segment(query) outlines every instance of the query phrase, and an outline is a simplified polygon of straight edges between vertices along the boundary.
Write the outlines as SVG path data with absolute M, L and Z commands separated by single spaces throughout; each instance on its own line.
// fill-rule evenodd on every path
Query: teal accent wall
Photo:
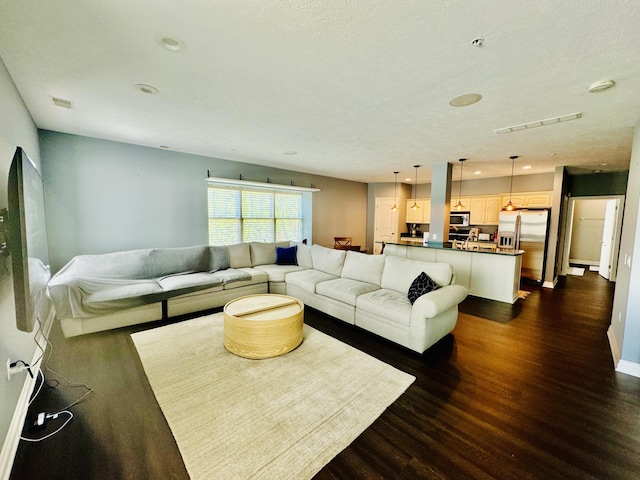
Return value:
M 568 191 L 572 197 L 597 196 L 620 195 L 625 195 L 627 189 L 628 175 L 628 171 L 615 172 L 595 174 L 573 175 L 568 175 Z

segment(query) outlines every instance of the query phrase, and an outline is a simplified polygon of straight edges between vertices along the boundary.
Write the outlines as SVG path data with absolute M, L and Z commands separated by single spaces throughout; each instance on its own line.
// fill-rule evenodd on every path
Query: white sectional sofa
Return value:
M 245 295 L 269 292 L 292 295 L 311 307 L 421 353 L 454 329 L 458 314 L 458 304 L 467 296 L 466 288 L 453 284 L 455 276 L 450 265 L 409 260 L 389 255 L 372 255 L 293 242 L 269 243 L 254 242 L 220 247 L 190 247 L 179 249 L 151 249 L 76 257 L 51 279 L 48 290 L 66 336 L 73 336 L 200 311 L 222 306 L 232 299 Z M 422 271 L 442 287 L 419 297 L 412 305 L 407 296 L 410 285 Z M 295 264 L 278 264 L 276 248 L 296 247 Z

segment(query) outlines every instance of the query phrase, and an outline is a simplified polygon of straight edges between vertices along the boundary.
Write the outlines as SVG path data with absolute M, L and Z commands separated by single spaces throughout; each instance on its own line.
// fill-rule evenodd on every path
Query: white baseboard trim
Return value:
M 611 326 L 610 325 L 607 331 L 607 335 L 613 359 L 614 366 L 618 365 L 621 358 L 621 353 Z
M 30 364 L 34 377 L 27 375 L 10 424 L 7 435 L 0 454 L 0 479 L 5 480 L 9 479 L 15 457 L 29 406 L 29 401 L 38 377 L 38 372 L 42 358 L 40 349 L 36 349 Z M 52 308 L 43 327 L 44 334 L 47 338 L 49 333 L 55 313 Z M 36 338 L 36 341 L 46 349 L 46 343 L 41 332 Z
M 617 365 L 616 370 L 618 372 L 633 376 L 640 378 L 640 364 L 627 361 L 623 360 L 620 360 Z
M 546 281 L 542 283 L 543 288 L 547 288 L 554 289 L 556 284 L 557 284 L 557 277 L 552 281 Z

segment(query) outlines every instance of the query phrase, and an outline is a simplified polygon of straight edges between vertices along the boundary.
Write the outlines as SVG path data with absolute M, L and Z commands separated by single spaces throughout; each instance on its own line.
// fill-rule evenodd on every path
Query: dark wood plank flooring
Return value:
M 416 381 L 379 419 L 317 475 L 317 479 L 416 479 L 420 478 L 485 479 L 561 478 L 640 479 L 640 379 L 615 372 L 606 335 L 610 317 L 613 285 L 589 270 L 584 277 L 563 277 L 555 290 L 524 286 L 532 294 L 512 305 L 470 298 L 461 305 L 458 324 L 453 335 L 449 335 L 422 356 L 308 308 L 305 322 L 416 377 Z M 162 324 L 157 323 L 64 340 L 56 323 L 51 334 L 53 349 L 48 365 L 72 380 L 89 384 L 95 392 L 71 409 L 76 416 L 63 431 L 40 443 L 20 442 L 11 479 L 179 479 L 188 478 L 175 442 L 149 387 L 129 335 L 135 331 Z M 85 393 L 83 388 L 66 385 L 63 380 L 56 389 L 45 387 L 33 404 L 31 411 L 56 411 Z M 56 378 L 51 372 L 46 375 L 50 382 Z

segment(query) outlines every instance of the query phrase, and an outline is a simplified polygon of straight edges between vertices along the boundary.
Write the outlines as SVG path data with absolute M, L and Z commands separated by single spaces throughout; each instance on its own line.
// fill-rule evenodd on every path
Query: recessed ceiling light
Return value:
M 408 177 L 404 179 L 406 180 L 404 181 L 411 182 L 412 180 L 412 178 Z
M 479 94 L 473 93 L 461 95 L 450 100 L 449 105 L 456 107 L 462 107 L 471 105 L 476 103 L 481 100 L 482 96 Z
M 136 84 L 135 87 L 142 92 L 148 94 L 158 94 L 159 90 L 156 88 L 152 86 L 145 84 Z
M 283 154 L 286 155 L 295 155 L 299 152 L 295 151 L 284 151 Z
M 155 38 L 158 44 L 165 49 L 174 52 L 181 52 L 186 50 L 186 46 L 183 41 L 176 37 L 168 34 L 157 34 Z
M 526 165 L 522 167 L 524 170 L 528 170 L 532 168 L 532 166 L 530 165 Z
M 69 100 L 64 99 L 56 97 L 50 96 L 54 105 L 58 107 L 66 108 L 69 109 L 73 109 L 73 103 Z
M 605 163 L 599 163 L 598 166 L 606 166 L 609 164 Z
M 474 175 L 480 175 L 482 172 L 478 170 L 479 171 L 474 171 Z
M 594 175 L 595 174 L 599 174 L 602 173 L 602 170 L 593 170 Z
M 474 47 L 478 47 L 482 46 L 484 39 L 483 37 L 475 37 L 471 42 L 471 43 Z
M 589 86 L 588 91 L 590 93 L 595 93 L 603 91 L 615 86 L 615 82 L 612 80 L 606 80 L 598 82 L 597 82 Z
M 160 145 L 160 148 L 165 149 L 169 149 L 170 147 L 166 145 Z

